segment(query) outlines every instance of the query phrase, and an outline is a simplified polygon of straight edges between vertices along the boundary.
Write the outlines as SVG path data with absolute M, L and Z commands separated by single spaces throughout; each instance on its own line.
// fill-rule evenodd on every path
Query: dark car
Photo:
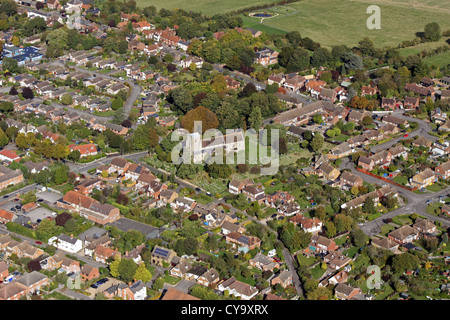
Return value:
M 37 223 L 40 223 L 42 220 L 41 219 L 37 219 Z
M 3 196 L 3 198 L 8 198 L 9 196 L 10 195 L 7 195 Z
M 89 287 L 96 289 L 98 288 L 98 285 L 95 283 L 93 284 Z
M 15 208 L 17 209 L 21 209 L 22 206 L 20 205 L 16 205 Z
M 37 202 L 43 202 L 45 200 L 43 199 L 38 199 Z
M 201 189 L 197 187 L 196 189 L 195 187 L 195 191 L 200 192 L 201 192 Z

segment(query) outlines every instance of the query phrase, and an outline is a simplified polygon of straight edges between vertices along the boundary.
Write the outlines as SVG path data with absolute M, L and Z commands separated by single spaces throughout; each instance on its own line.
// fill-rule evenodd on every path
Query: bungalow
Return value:
M 379 239 L 377 238 L 373 238 L 371 243 L 374 247 L 378 247 L 387 250 L 388 250 L 393 252 L 398 250 L 399 244 L 396 242 L 388 238 Z
M 357 295 L 362 293 L 361 289 L 359 288 L 355 288 L 345 283 L 339 283 L 335 288 L 335 297 L 339 299 L 340 300 L 349 300 L 356 296 Z
M 179 197 L 177 198 L 176 198 L 174 203 L 171 204 L 171 207 L 175 209 L 179 212 L 189 212 L 193 210 L 196 205 L 196 203 L 193 199 L 185 197 Z
M 427 139 L 424 137 L 420 137 L 418 138 L 412 142 L 412 146 L 415 147 L 423 147 L 427 148 L 427 149 L 431 147 L 432 143 L 432 141 Z
M 337 270 L 346 266 L 352 259 L 346 256 L 342 253 L 337 251 L 330 251 L 323 259 L 324 262 L 328 264 L 331 269 Z
M 236 280 L 234 276 L 224 281 L 218 285 L 218 290 L 222 292 L 226 291 L 227 290 L 229 294 L 242 299 L 243 300 L 249 300 L 251 299 L 258 294 L 258 290 L 256 288 L 249 285 L 240 281 Z
M 405 128 L 409 127 L 409 125 L 408 121 L 394 116 L 388 115 L 387 115 L 382 118 L 382 122 L 389 124 L 391 124 L 397 126 L 404 126 Z
M 419 232 L 410 226 L 406 225 L 405 225 L 389 233 L 388 234 L 388 239 L 392 241 L 394 241 L 400 244 L 410 243 L 416 240 L 418 240 L 419 236 Z

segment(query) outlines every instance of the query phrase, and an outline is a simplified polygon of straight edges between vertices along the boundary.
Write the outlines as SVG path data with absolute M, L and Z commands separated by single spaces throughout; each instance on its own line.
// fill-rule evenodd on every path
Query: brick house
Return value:
M 410 226 L 405 225 L 393 231 L 388 234 L 388 239 L 396 242 L 400 244 L 404 244 L 413 242 L 419 238 L 419 232 Z
M 14 214 L 11 212 L 7 211 L 3 209 L 0 209 L 0 223 L 6 224 L 7 222 L 11 222 L 13 220 Z
M 257 268 L 263 271 L 273 271 L 273 269 L 278 268 L 279 268 L 279 264 L 276 261 L 269 257 L 262 254 L 262 253 L 258 252 L 253 258 L 249 260 L 249 265 L 253 267 Z
M 437 166 L 436 165 L 435 172 L 440 178 L 444 179 L 448 179 L 450 176 L 450 160 L 444 163 Z
M 85 282 L 90 281 L 99 277 L 100 276 L 99 269 L 90 265 L 86 264 L 81 268 L 81 280 Z
M 360 288 L 355 288 L 345 283 L 339 283 L 335 288 L 335 296 L 340 300 L 349 300 L 356 296 L 357 294 L 361 294 L 362 292 Z
M 287 288 L 288 286 L 293 284 L 293 278 L 292 273 L 288 270 L 285 269 L 280 273 L 274 277 L 271 281 L 271 285 L 273 286 L 277 284 L 280 284 L 283 288 Z
M 30 294 L 32 293 L 39 292 L 42 287 L 47 285 L 49 284 L 47 276 L 37 271 L 34 271 L 30 273 L 26 273 L 17 280 L 16 283 L 23 285 L 25 288 L 26 294 Z
M 332 240 L 322 236 L 318 235 L 314 235 L 311 237 L 311 241 L 309 245 L 309 250 L 314 251 L 320 253 L 327 253 L 331 251 L 336 251 L 337 247 L 336 243 Z
M 242 234 L 238 232 L 232 232 L 226 235 L 225 234 L 226 242 L 228 243 L 232 243 L 236 248 L 236 246 L 246 248 L 249 250 L 253 250 L 257 247 L 259 248 L 261 244 L 261 240 L 255 237 L 251 236 L 247 236 Z
M 5 280 L 3 279 L 9 276 L 8 266 L 5 261 L 0 261 L 0 281 L 1 281 Z

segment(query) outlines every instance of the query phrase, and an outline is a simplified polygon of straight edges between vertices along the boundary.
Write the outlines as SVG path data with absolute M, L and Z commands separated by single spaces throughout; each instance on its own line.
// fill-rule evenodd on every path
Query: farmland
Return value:
M 276 32 L 298 30 L 303 37 L 309 37 L 327 47 L 334 45 L 343 44 L 350 46 L 356 45 L 359 40 L 365 37 L 371 38 L 376 46 L 395 46 L 402 41 L 415 39 L 417 32 L 423 32 L 425 25 L 430 22 L 438 22 L 443 30 L 450 29 L 450 24 L 448 19 L 449 9 L 437 1 L 429 0 L 413 3 L 401 0 L 390 2 L 383 0 L 376 0 L 368 2 L 364 0 L 336 1 L 324 0 L 305 0 L 272 9 L 264 10 L 270 13 L 278 13 L 278 16 L 264 20 L 262 26 L 276 28 Z M 365 23 L 369 16 L 366 12 L 368 5 L 379 5 L 381 12 L 381 29 L 368 30 Z M 260 19 L 242 16 L 245 21 L 244 25 L 258 29 Z M 284 14 L 281 8 L 288 9 Z
M 204 0 L 189 1 L 185 0 L 174 0 L 166 2 L 154 0 L 136 0 L 137 5 L 140 7 L 144 7 L 152 5 L 156 7 L 158 10 L 162 8 L 169 9 L 182 9 L 188 11 L 202 12 L 204 14 L 210 16 L 220 13 L 224 13 L 238 10 L 243 9 L 250 7 L 263 5 L 273 3 L 275 2 L 272 0 L 247 0 L 243 1 L 237 0 L 228 0 L 224 1 L 220 0 L 214 0 L 210 1 Z

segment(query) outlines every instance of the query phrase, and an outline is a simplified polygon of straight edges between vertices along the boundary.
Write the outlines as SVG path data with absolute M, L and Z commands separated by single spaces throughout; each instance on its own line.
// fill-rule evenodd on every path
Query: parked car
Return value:
M 42 245 L 42 242 L 40 241 L 35 241 L 36 244 L 41 245 Z
M 201 189 L 197 187 L 196 189 L 195 187 L 195 191 L 200 192 L 201 192 Z
M 409 135 L 410 134 L 406 134 L 402 137 L 408 137 Z

